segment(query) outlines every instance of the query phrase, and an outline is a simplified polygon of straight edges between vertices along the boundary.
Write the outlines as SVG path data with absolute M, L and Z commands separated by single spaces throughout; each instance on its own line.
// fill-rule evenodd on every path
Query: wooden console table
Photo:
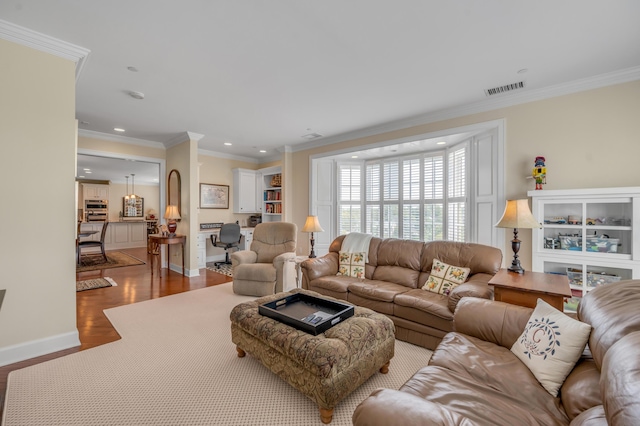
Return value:
M 182 249 L 182 272 L 185 276 L 184 257 L 184 248 L 186 241 L 186 235 L 182 235 L 176 234 L 172 236 L 163 236 L 159 234 L 153 234 L 148 236 L 148 252 L 152 254 L 151 271 L 153 276 L 154 265 L 153 264 L 157 257 L 158 267 L 158 271 L 160 271 L 161 262 L 160 255 L 160 245 L 167 245 L 167 266 L 170 270 L 170 245 L 175 244 L 180 244 Z
M 527 307 L 535 308 L 538 298 L 543 300 L 560 311 L 563 311 L 565 297 L 570 298 L 571 292 L 567 276 L 565 275 L 551 274 L 527 271 L 522 274 L 511 272 L 506 269 L 502 269 L 487 283 L 494 286 L 494 300 Z

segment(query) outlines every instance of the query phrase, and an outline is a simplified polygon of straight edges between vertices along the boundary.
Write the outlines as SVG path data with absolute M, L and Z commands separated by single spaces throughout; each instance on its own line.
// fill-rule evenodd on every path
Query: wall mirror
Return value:
M 175 169 L 170 171 L 168 176 L 167 195 L 167 205 L 176 205 L 180 215 L 182 214 L 181 207 L 181 177 L 179 171 Z

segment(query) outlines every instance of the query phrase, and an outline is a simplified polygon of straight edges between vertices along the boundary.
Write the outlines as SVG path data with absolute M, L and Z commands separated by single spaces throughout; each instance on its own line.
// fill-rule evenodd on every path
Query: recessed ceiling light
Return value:
M 89 171 L 84 172 L 87 174 L 91 174 L 93 172 Z
M 258 152 L 262 153 L 266 153 L 266 150 L 261 150 Z
M 229 142 L 225 142 L 224 145 L 227 146 L 232 146 L 232 143 Z
M 352 155 L 351 158 L 354 159 L 358 158 L 358 156 L 356 155 Z
M 89 171 L 92 169 L 88 168 L 83 168 L 83 171 Z
M 438 144 L 436 145 L 443 145 L 447 143 L 444 141 L 440 141 L 436 143 Z
M 114 128 L 114 131 L 121 132 L 125 132 L 125 129 L 119 128 Z
M 79 178 L 83 178 L 86 176 L 82 175 L 80 176 L 79 177 Z

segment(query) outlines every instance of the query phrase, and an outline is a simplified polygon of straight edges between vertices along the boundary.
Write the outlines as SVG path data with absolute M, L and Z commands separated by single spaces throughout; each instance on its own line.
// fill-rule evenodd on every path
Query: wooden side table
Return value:
M 163 236 L 159 234 L 153 234 L 148 236 L 148 252 L 152 254 L 151 271 L 153 276 L 153 264 L 157 257 L 158 269 L 160 272 L 160 245 L 167 245 L 167 264 L 169 269 L 170 263 L 170 245 L 175 244 L 180 244 L 182 249 L 182 269 L 183 275 L 185 275 L 184 258 L 184 248 L 186 241 L 186 235 L 175 234 L 174 236 Z
M 523 274 L 514 273 L 502 268 L 487 284 L 494 286 L 494 300 L 532 308 L 536 307 L 537 299 L 540 298 L 562 312 L 565 298 L 571 297 L 571 292 L 567 276 L 563 275 L 534 272 L 527 271 Z

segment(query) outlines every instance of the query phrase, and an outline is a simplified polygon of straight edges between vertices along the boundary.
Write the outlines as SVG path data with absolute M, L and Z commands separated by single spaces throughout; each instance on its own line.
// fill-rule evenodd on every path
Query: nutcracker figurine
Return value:
M 546 174 L 545 157 L 541 156 L 535 157 L 535 163 L 532 174 L 535 180 L 536 184 L 535 190 L 541 190 L 543 184 L 546 184 Z

